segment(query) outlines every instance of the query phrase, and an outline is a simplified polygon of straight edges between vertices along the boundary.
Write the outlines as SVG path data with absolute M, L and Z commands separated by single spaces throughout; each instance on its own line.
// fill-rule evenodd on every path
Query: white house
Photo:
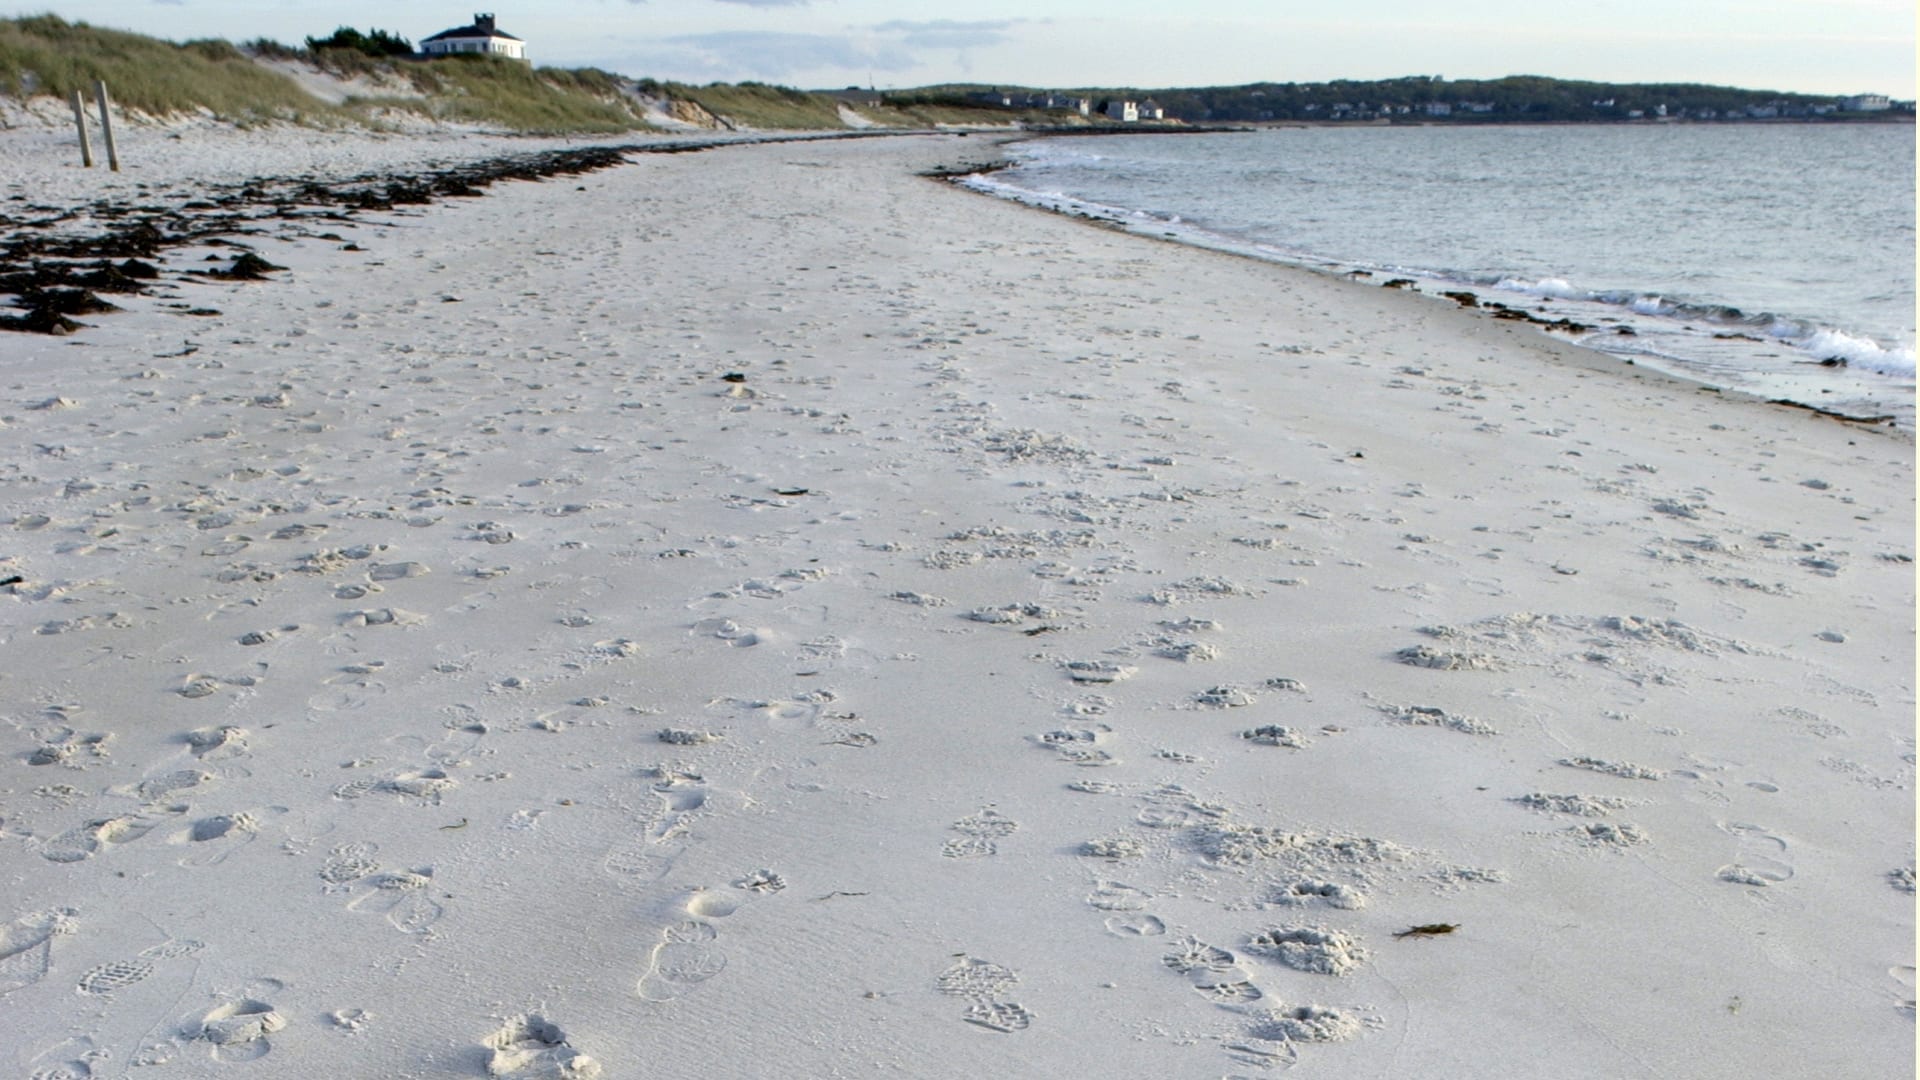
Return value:
M 475 14 L 472 26 L 449 29 L 422 40 L 419 47 L 421 53 L 430 56 L 442 56 L 458 54 L 489 54 L 509 59 L 526 60 L 524 40 L 497 30 L 493 13 Z
M 1109 119 L 1124 122 L 1136 122 L 1140 119 L 1138 105 L 1136 101 L 1115 99 L 1107 101 L 1103 108 L 1104 115 Z
M 1164 121 L 1165 117 L 1164 106 L 1152 99 L 1148 99 L 1139 103 L 1137 110 L 1138 118 L 1142 120 Z
M 1843 110 L 1854 112 L 1885 111 L 1891 108 L 1891 101 L 1887 95 L 1875 94 L 1861 94 L 1844 98 L 1841 105 Z

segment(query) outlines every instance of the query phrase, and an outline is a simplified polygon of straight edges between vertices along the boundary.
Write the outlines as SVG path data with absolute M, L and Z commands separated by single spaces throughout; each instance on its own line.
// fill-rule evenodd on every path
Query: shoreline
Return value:
M 1119 210 L 1107 215 L 1079 208 L 1087 203 L 1070 199 L 1055 205 L 967 186 L 966 180 L 1018 167 L 1016 159 L 1004 157 L 990 162 L 958 165 L 922 174 L 974 194 L 1103 228 L 1114 229 L 1152 241 L 1203 250 L 1256 263 L 1287 267 L 1361 287 L 1394 291 L 1395 284 L 1364 284 L 1355 277 L 1373 277 L 1373 272 L 1343 269 L 1348 263 L 1287 258 L 1250 251 L 1245 242 L 1201 232 L 1167 233 L 1158 221 L 1129 222 Z M 1912 414 L 1902 427 L 1896 414 L 1858 415 L 1796 400 L 1712 384 L 1706 377 L 1654 363 L 1643 364 L 1630 357 L 1612 354 L 1591 345 L 1555 336 L 1558 323 L 1528 314 L 1521 308 L 1484 299 L 1470 305 L 1449 294 L 1420 291 L 1409 282 L 1405 290 L 1429 301 L 1450 300 L 1467 313 L 1494 320 L 1510 319 L 1531 324 L 1543 339 L 1563 344 L 1590 358 L 1592 369 L 1639 368 L 1632 376 L 1643 379 L 1648 373 L 1671 381 L 1677 389 L 1692 389 L 1759 404 L 1801 411 L 1866 430 L 1875 430 L 1911 442 L 1916 435 Z M 1009 136 L 996 140 L 1000 146 L 1028 140 L 1029 136 Z
M 142 262 L 163 250 L 247 231 L 249 208 L 274 207 L 274 216 L 336 222 L 347 220 L 328 206 L 346 206 L 349 213 L 479 194 L 501 179 L 543 179 L 629 163 L 633 154 L 690 153 L 757 144 L 878 138 L 988 137 L 995 146 L 1067 135 L 1160 134 L 1157 128 L 998 131 L 783 133 L 668 137 L 644 143 L 565 139 L 506 139 L 505 143 L 562 143 L 562 147 L 517 151 L 409 171 L 391 169 L 330 180 L 324 188 L 312 175 L 261 177 L 196 189 L 205 222 L 175 211 L 155 211 L 87 238 L 50 238 L 32 221 L 18 222 L 0 252 L 23 268 L 0 278 L 0 287 L 21 296 L 20 315 L 0 314 L 0 331 L 64 335 L 84 327 L 70 317 L 110 312 L 114 306 L 97 292 L 144 294 L 152 289 L 149 267 Z M 1511 317 L 1538 325 L 1541 335 L 1618 364 L 1654 372 L 1685 387 L 1796 410 L 1863 428 L 1893 427 L 1911 441 L 1913 426 L 1901 427 L 1895 415 L 1858 415 L 1798 400 L 1715 385 L 1702 377 L 1552 336 L 1556 324 L 1527 314 L 1524 309 L 1484 301 L 1495 319 Z M 1284 259 L 1252 252 L 1228 237 L 1213 243 L 1209 234 L 1166 235 L 1156 222 L 1137 223 L 1076 209 L 1001 196 L 1027 207 L 1130 232 L 1150 239 L 1182 244 L 1254 261 L 1294 267 L 1331 278 L 1351 278 L 1363 272 L 1338 269 L 1345 264 Z M 985 162 L 960 162 L 926 171 L 923 176 L 963 187 L 966 180 L 1017 166 L 1017 160 L 1004 157 Z M 63 208 L 61 218 L 98 216 L 125 221 L 125 206 L 98 201 Z M 245 265 L 239 273 L 259 279 L 274 268 Z M 290 204 L 289 195 L 307 200 L 305 210 Z M 155 228 L 157 222 L 179 226 L 171 232 Z M 121 266 L 109 265 L 112 258 L 134 260 Z M 1214 129 L 1181 129 L 1187 133 L 1214 133 Z M 233 267 L 206 273 L 233 275 Z
M 141 303 L 67 339 L 16 334 L 1 520 L 6 694 L 0 844 L 15 872 L 0 916 L 13 1071 L 130 1065 L 158 1080 L 228 1067 L 255 1076 L 753 1074 L 773 1059 L 795 1075 L 1147 1075 L 1200 1078 L 1287 1065 L 1341 1075 L 1636 1076 L 1897 1071 L 1912 1058 L 1912 446 L 1748 402 L 1708 400 L 1522 328 L 1329 277 L 1030 213 L 917 175 L 966 157 L 968 144 L 934 136 L 641 155 L 619 168 L 359 217 L 343 236 L 246 236 L 279 283 L 183 282 L 179 299 L 223 312 L 191 321 Z
M 1575 344 L 1629 366 L 1645 367 L 1720 392 L 1808 411 L 1850 424 L 1893 427 L 1913 437 L 1915 420 L 1910 390 L 1901 394 L 1898 376 L 1868 365 L 1860 374 L 1849 373 L 1830 386 L 1801 378 L 1788 366 L 1742 368 L 1737 360 L 1715 357 L 1704 342 L 1694 342 L 1690 353 L 1661 352 L 1661 346 L 1639 344 L 1649 332 L 1658 338 L 1672 328 L 1656 318 L 1634 325 L 1637 302 L 1629 303 L 1627 294 L 1560 296 L 1507 288 L 1507 280 L 1468 278 L 1442 272 L 1339 260 L 1196 227 L 1180 219 L 1057 193 L 1048 194 L 992 180 L 993 174 L 1020 168 L 1020 159 L 1009 156 L 968 176 L 946 178 L 977 193 L 1161 240 L 1407 291 L 1481 310 L 1491 318 L 1534 324 L 1544 334 L 1569 334 Z M 1754 317 L 1717 303 L 1676 304 L 1671 311 L 1658 312 L 1680 321 L 1729 321 L 1730 331 L 1714 334 L 1713 346 L 1739 341 L 1773 345 L 1774 336 L 1755 336 Z M 1837 333 L 1844 343 L 1857 335 L 1803 319 L 1768 316 L 1775 327 L 1796 327 L 1812 341 Z M 1809 353 L 1800 365 L 1847 368 L 1846 358 Z M 1800 346 L 1779 329 L 1769 329 L 1790 351 Z M 1873 338 L 1859 337 L 1871 349 L 1891 349 Z M 1040 139 L 1004 138 L 1002 146 Z M 1837 393 L 1841 396 L 1824 402 L 1820 396 Z

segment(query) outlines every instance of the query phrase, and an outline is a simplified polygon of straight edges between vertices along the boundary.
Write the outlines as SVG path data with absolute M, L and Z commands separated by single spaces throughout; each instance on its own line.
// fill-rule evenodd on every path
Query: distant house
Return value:
M 1076 113 L 1081 116 L 1089 116 L 1091 111 L 1091 102 L 1089 98 L 1057 94 L 1049 94 L 1044 97 L 1041 107 L 1051 110 L 1063 110 Z
M 525 41 L 497 29 L 494 15 L 490 13 L 475 14 L 473 25 L 445 30 L 420 41 L 420 52 L 430 57 L 463 54 L 488 54 L 510 59 L 525 60 Z
M 1424 113 L 1429 116 L 1440 117 L 1450 116 L 1452 110 L 1451 104 L 1446 102 L 1426 102 L 1423 107 Z
M 1101 111 L 1108 119 L 1123 122 L 1136 122 L 1140 119 L 1138 103 L 1132 100 L 1112 99 L 1103 104 Z
M 1861 94 L 1844 98 L 1841 103 L 1843 111 L 1860 112 L 1885 111 L 1891 109 L 1891 101 L 1887 95 L 1875 94 Z
M 1146 99 L 1137 105 L 1137 115 L 1140 120 L 1162 121 L 1166 118 L 1163 106 L 1153 99 Z

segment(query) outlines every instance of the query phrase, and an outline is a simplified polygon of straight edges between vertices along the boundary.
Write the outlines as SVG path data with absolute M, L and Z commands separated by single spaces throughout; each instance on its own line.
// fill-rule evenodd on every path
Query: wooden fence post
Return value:
M 114 172 L 120 171 L 120 167 L 112 124 L 110 119 L 108 90 L 104 80 L 95 80 L 95 91 L 100 115 L 100 119 L 110 170 Z
M 77 89 L 71 92 L 70 98 L 82 153 L 83 167 L 89 168 L 93 166 L 92 152 L 87 130 L 86 117 L 81 92 Z

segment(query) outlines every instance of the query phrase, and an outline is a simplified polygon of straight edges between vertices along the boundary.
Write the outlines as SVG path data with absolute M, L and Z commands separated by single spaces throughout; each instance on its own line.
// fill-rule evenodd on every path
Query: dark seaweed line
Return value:
M 9 231 L 0 242 L 0 295 L 12 294 L 18 315 L 0 315 L 0 330 L 66 335 L 86 327 L 69 316 L 119 310 L 99 293 L 146 295 L 162 276 L 152 261 L 167 250 L 197 243 L 236 244 L 223 238 L 262 231 L 257 224 L 268 219 L 353 222 L 355 213 L 429 204 L 448 198 L 481 196 L 495 182 L 579 175 L 627 163 L 632 155 L 690 153 L 731 146 L 809 140 L 884 137 L 908 132 L 857 132 L 820 136 L 772 136 L 648 144 L 607 145 L 513 154 L 416 173 L 366 173 L 336 182 L 310 178 L 257 178 L 238 184 L 209 187 L 205 195 L 174 208 L 136 207 L 120 201 L 103 201 L 34 221 L 0 216 L 0 227 Z M 198 274 L 228 280 L 263 280 L 275 266 L 245 253 L 232 266 Z M 83 214 L 114 223 L 88 236 L 48 236 L 42 231 Z M 324 239 L 342 239 L 334 234 L 317 234 Z

